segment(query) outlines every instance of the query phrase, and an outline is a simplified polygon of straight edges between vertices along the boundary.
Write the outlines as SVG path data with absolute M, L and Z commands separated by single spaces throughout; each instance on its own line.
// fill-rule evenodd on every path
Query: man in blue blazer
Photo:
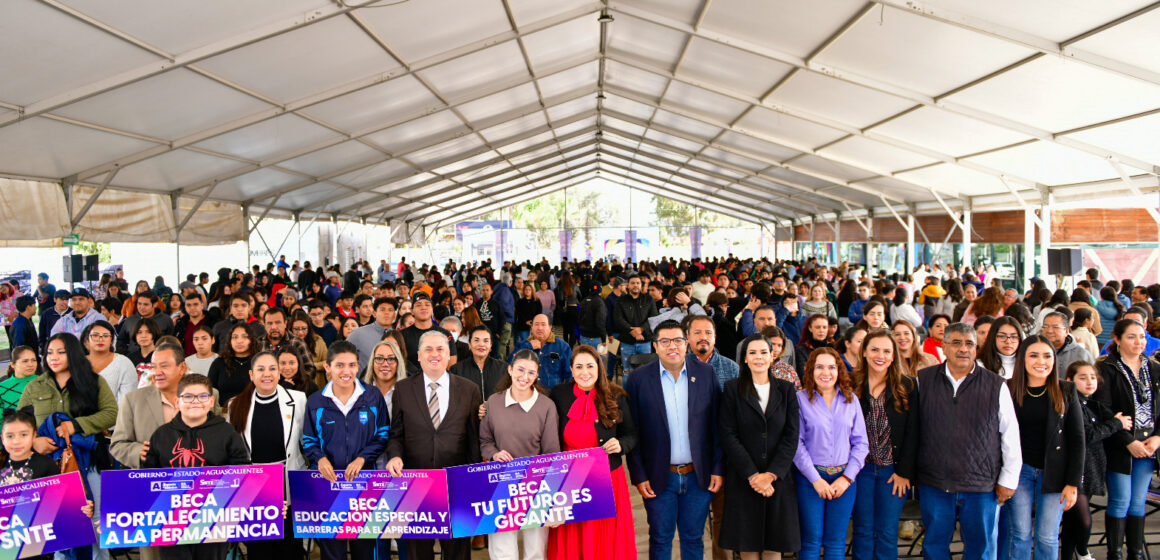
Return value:
M 713 494 L 720 489 L 723 481 L 722 453 L 716 437 L 719 388 L 714 368 L 688 355 L 684 331 L 679 323 L 668 319 L 654 329 L 654 348 L 660 360 L 641 367 L 628 374 L 625 386 L 632 415 L 637 420 L 640 441 L 627 458 L 631 479 L 644 499 L 650 537 L 649 560 L 670 560 L 674 533 L 680 534 L 681 560 L 700 560 L 703 555 L 702 537 Z

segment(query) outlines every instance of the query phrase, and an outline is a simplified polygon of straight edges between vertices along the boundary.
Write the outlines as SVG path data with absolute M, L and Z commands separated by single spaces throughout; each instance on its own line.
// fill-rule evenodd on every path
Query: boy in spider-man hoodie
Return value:
M 178 414 L 169 422 L 160 426 L 143 446 L 141 460 L 142 468 L 178 468 L 247 465 L 251 464 L 248 449 L 240 434 L 221 417 L 213 414 L 214 400 L 212 387 L 208 378 L 199 374 L 184 375 L 178 385 Z M 202 543 L 194 545 L 182 545 L 159 547 L 162 560 L 225 560 L 229 543 Z

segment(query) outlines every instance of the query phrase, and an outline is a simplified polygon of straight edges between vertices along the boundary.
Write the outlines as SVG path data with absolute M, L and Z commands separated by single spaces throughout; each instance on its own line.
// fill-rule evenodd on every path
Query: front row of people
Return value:
M 617 517 L 523 532 L 525 558 L 633 558 L 637 552 L 622 455 L 627 455 L 628 474 L 644 499 L 650 538 L 649 558 L 670 558 L 673 537 L 678 535 L 685 560 L 701 557 L 703 529 L 713 493 L 725 493 L 720 546 L 751 560 L 797 551 L 803 560 L 844 558 L 847 526 L 853 520 L 853 557 L 863 560 L 896 559 L 898 522 L 904 501 L 917 490 L 925 528 L 924 555 L 946 560 L 957 521 L 966 559 L 1057 557 L 1062 520 L 1064 558 L 1089 558 L 1090 498 L 1107 490 L 1108 559 L 1117 560 L 1126 537 L 1129 560 L 1142 560 L 1144 505 L 1160 442 L 1155 421 L 1160 365 L 1145 356 L 1143 327 L 1130 319 L 1115 323 L 1112 350 L 1098 365 L 1073 362 L 1061 381 L 1051 341 L 1036 335 L 1021 341 L 1010 381 L 976 363 L 977 335 L 970 325 L 950 324 L 943 338 L 946 362 L 907 377 L 896 342 L 885 329 L 868 331 L 852 374 L 834 349 L 820 348 L 809 355 L 799 390 L 771 373 L 777 361 L 770 340 L 758 334 L 743 340 L 739 376 L 721 386 L 714 369 L 688 353 L 684 328 L 669 320 L 654 328 L 657 361 L 629 373 L 624 390 L 609 381 L 602 358 L 592 347 L 578 346 L 571 358 L 572 378 L 546 392 L 537 382 L 539 363 L 534 351 L 518 352 L 485 406 L 478 384 L 447 372 L 450 349 L 445 335 L 431 331 L 419 339 L 420 375 L 406 377 L 390 339 L 375 347 L 374 362 L 360 372 L 357 348 L 346 342 L 333 343 L 324 364 L 330 383 L 310 397 L 282 385 L 276 355 L 264 351 L 253 356 L 248 384 L 220 415 L 216 391 L 207 377 L 187 373 L 181 346 L 164 343 L 153 352 L 153 384 L 130 392 L 122 399 L 110 447 L 111 456 L 128 468 L 165 468 L 282 462 L 289 469 L 316 468 L 326 479 L 352 478 L 364 469 L 439 468 L 599 446 L 609 453 Z M 11 413 L 0 428 L 6 453 L 0 464 L 4 484 L 55 474 L 52 455 L 60 442 L 35 432 L 48 416 L 61 411 L 72 418 L 56 427 L 58 438 L 100 431 L 108 413 L 107 383 L 88 369 L 76 338 L 63 333 L 49 341 L 45 374 L 30 382 L 20 401 L 36 414 Z M 317 540 L 323 559 L 372 558 L 391 548 L 387 541 Z M 141 550 L 143 558 L 225 558 L 225 545 L 204 544 Z M 284 540 L 246 543 L 254 556 L 303 558 L 303 549 L 287 522 Z M 400 558 L 434 559 L 434 540 L 412 540 L 399 545 Z M 491 537 L 492 558 L 517 558 L 515 533 Z M 465 538 L 440 541 L 443 558 L 469 559 L 471 546 Z M 87 485 L 99 504 L 99 478 L 89 477 Z

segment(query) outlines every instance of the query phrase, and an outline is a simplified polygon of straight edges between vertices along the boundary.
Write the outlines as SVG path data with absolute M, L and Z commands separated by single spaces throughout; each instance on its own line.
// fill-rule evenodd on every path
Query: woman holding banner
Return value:
M 229 402 L 227 418 L 246 443 L 254 464 L 283 464 L 287 470 L 306 470 L 308 465 L 302 455 L 300 445 L 306 407 L 306 397 L 303 392 L 284 388 L 278 383 L 281 379 L 278 360 L 274 353 L 266 351 L 256 354 L 251 361 L 250 383 Z M 280 540 L 251 541 L 246 543 L 247 555 L 251 558 L 277 558 L 283 560 L 298 560 L 304 557 L 301 540 L 293 538 L 292 515 L 287 515 L 285 521 L 285 537 Z
M 621 457 L 635 447 L 638 435 L 630 414 L 626 391 L 608 380 L 604 361 L 593 346 L 581 345 L 574 348 L 571 363 L 572 380 L 556 385 L 551 394 L 559 417 L 560 437 L 565 451 L 601 446 L 608 453 L 617 517 L 567 524 L 550 530 L 548 545 L 548 560 L 565 560 L 575 558 L 587 560 L 635 560 L 637 555 L 633 517 L 625 471 Z
M 486 414 L 480 422 L 480 444 L 482 457 L 487 460 L 505 462 L 518 458 L 560 452 L 560 448 L 556 408 L 544 389 L 537 383 L 539 360 L 535 351 L 519 350 L 513 357 L 508 369 L 508 376 L 500 380 L 495 393 L 486 400 Z M 514 560 L 519 557 L 517 535 L 523 535 L 524 553 L 525 560 L 544 558 L 549 528 L 530 528 L 492 534 L 489 538 L 489 552 L 493 560 Z
M 793 383 L 772 377 L 770 370 L 775 358 L 770 340 L 758 333 L 744 339 L 738 378 L 725 383 L 719 415 L 719 435 L 726 462 L 725 504 L 719 543 L 722 549 L 739 551 L 742 560 L 777 559 L 783 554 L 800 549 L 800 531 L 792 468 L 799 437 L 799 407 Z

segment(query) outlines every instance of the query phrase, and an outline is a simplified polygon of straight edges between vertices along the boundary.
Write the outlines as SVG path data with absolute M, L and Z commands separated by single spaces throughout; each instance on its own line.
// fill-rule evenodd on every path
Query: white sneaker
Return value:
M 1077 555 L 1077 560 L 1095 560 L 1090 552 L 1086 555 Z

